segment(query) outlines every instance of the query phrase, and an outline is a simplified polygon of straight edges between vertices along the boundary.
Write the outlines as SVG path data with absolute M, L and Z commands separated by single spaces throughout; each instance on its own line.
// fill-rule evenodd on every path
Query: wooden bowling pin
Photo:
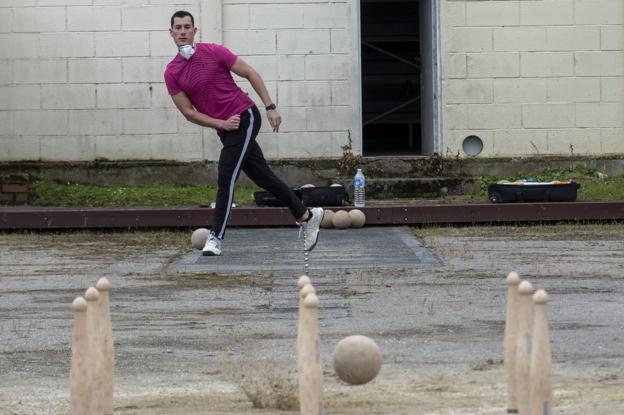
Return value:
M 104 415 L 109 415 L 113 414 L 114 371 L 114 356 L 112 330 L 109 299 L 110 284 L 107 278 L 100 278 L 97 283 L 96 287 L 100 294 L 99 305 L 99 332 L 102 350 L 102 359 L 100 368 L 102 401 Z
M 100 317 L 99 306 L 100 293 L 93 286 L 86 290 L 85 297 L 87 304 L 86 318 L 87 324 L 88 361 L 90 362 L 90 372 L 88 378 L 89 398 L 89 415 L 103 415 L 101 371 L 102 361 L 102 344 L 100 336 L 100 326 L 99 321 Z
M 529 382 L 531 337 L 532 307 L 531 295 L 533 292 L 533 286 L 527 281 L 522 281 L 518 288 L 518 328 L 516 354 L 516 364 L 515 368 L 516 374 L 516 384 L 518 413 L 521 415 L 530 415 L 530 386 Z
M 298 320 L 297 343 L 297 369 L 300 373 L 301 369 L 301 344 L 302 320 L 305 315 L 304 306 L 304 301 L 306 297 L 310 294 L 315 294 L 315 289 L 311 284 L 307 284 L 302 287 L 299 293 L 299 313 Z
M 516 384 L 515 374 L 517 339 L 518 322 L 517 315 L 517 308 L 518 286 L 521 280 L 516 272 L 510 272 L 506 279 L 507 287 L 507 293 L 506 316 L 504 334 L 504 364 L 506 376 L 506 407 L 508 413 L 517 413 L 518 409 L 517 405 Z
M 322 364 L 320 356 L 319 343 L 319 336 L 318 313 L 319 300 L 316 294 L 310 293 L 305 298 L 303 302 L 303 313 L 301 337 L 301 369 L 299 372 L 299 383 L 300 411 L 301 415 L 321 415 L 324 413 L 323 406 L 323 379 Z
M 544 290 L 540 289 L 534 294 L 533 299 L 535 310 L 530 365 L 530 391 L 531 415 L 551 415 L 552 405 L 551 355 L 550 346 L 549 331 L 547 317 L 547 311 L 548 295 Z
M 88 404 L 90 400 L 88 382 L 89 372 L 87 330 L 86 313 L 87 307 L 87 303 L 83 297 L 78 297 L 72 302 L 72 307 L 74 314 L 74 323 L 72 339 L 71 353 L 70 386 L 70 403 L 72 415 L 84 415 L 88 414 Z

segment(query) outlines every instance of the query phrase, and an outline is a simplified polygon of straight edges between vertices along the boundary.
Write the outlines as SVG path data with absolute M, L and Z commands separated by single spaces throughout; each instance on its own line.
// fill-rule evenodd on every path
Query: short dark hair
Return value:
M 195 26 L 194 23 L 194 18 L 192 14 L 187 11 L 181 10 L 179 10 L 174 13 L 171 18 L 171 27 L 173 27 L 175 18 L 183 18 L 188 16 L 192 19 L 191 20 L 193 27 Z

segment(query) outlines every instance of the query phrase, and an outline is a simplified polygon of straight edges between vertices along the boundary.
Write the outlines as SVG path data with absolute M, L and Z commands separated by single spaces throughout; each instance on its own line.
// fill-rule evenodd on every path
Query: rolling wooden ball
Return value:
M 340 341 L 336 347 L 333 356 L 333 365 L 336 375 L 345 382 L 354 385 L 359 385 L 367 383 L 376 377 L 380 370 L 381 366 L 381 354 L 379 348 L 375 342 L 368 337 L 360 335 L 355 335 L 344 338 Z

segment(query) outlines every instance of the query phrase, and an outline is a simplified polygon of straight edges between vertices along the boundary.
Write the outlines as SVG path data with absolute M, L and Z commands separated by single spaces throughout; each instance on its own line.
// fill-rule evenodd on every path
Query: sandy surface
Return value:
M 505 393 L 502 354 L 506 274 L 513 270 L 551 294 L 550 318 L 556 414 L 624 414 L 624 254 L 624 228 L 623 224 L 514 227 L 434 228 L 413 230 L 442 262 L 439 266 L 409 269 L 344 271 L 311 275 L 322 302 L 320 313 L 322 359 L 325 363 L 326 414 L 504 414 Z M 0 414 L 68 414 L 68 377 L 72 321 L 70 302 L 103 275 L 110 279 L 116 360 L 115 414 L 298 414 L 294 345 L 296 333 L 296 275 L 272 273 L 229 275 L 178 272 L 169 266 L 188 252 L 189 232 L 129 232 L 95 233 L 0 233 Z M 364 334 L 378 342 L 383 354 L 383 369 L 372 383 L 355 387 L 338 382 L 331 368 L 331 354 L 338 340 L 349 334 Z

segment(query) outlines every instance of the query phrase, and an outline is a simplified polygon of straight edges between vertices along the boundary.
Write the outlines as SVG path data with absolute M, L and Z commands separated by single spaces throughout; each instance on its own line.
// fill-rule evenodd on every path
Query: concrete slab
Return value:
M 314 250 L 309 253 L 309 271 L 320 270 L 339 270 L 417 268 L 442 265 L 440 259 L 422 244 L 407 227 L 366 227 L 357 229 L 323 229 L 320 234 L 318 243 Z M 265 228 L 261 229 L 238 228 L 228 230 L 223 245 L 223 255 L 219 257 L 203 257 L 199 251 L 192 251 L 170 266 L 170 270 L 185 272 L 205 272 L 238 273 L 247 271 L 281 273 L 291 274 L 295 272 L 304 273 L 304 261 L 303 242 L 298 238 L 298 229 L 290 228 Z

